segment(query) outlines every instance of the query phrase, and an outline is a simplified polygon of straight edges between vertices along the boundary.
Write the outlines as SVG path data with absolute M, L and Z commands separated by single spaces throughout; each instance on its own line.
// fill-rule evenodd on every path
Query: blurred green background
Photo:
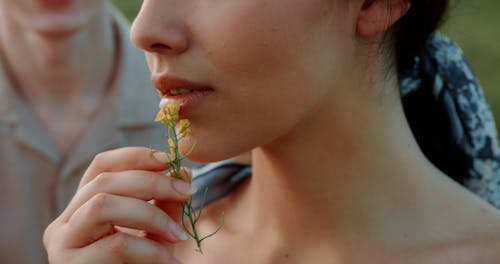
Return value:
M 451 0 L 451 7 L 446 24 L 441 28 L 445 32 L 461 46 L 474 71 L 477 75 L 483 87 L 488 101 L 494 112 L 497 125 L 500 129 L 500 0 Z M 112 2 L 120 9 L 122 10 L 129 19 L 134 19 L 142 0 L 113 0 Z

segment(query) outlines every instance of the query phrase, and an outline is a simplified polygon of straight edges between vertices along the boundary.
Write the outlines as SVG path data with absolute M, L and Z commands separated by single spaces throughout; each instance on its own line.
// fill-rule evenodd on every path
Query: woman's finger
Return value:
M 115 172 L 129 170 L 137 170 L 160 171 L 167 169 L 170 165 L 168 163 L 170 160 L 169 156 L 165 152 L 157 151 L 147 148 L 141 147 L 127 147 L 103 152 L 97 155 L 87 169 L 83 176 L 79 186 L 79 189 L 93 180 L 98 175 L 104 172 Z
M 172 216 L 172 217 L 175 221 L 180 222 L 181 220 L 182 212 L 183 208 L 178 206 L 178 203 L 176 203 L 170 200 L 162 199 L 156 199 L 153 201 L 156 206 L 160 207 L 163 211 Z M 181 177 L 183 181 L 187 182 L 191 182 L 192 178 L 192 172 L 189 168 L 185 167 L 181 167 L 180 174 L 179 176 Z M 197 190 L 195 186 L 192 186 L 191 189 L 192 194 L 194 194 Z M 169 172 L 167 175 L 173 178 L 177 178 L 172 174 L 174 174 L 173 172 Z
M 189 198 L 191 194 L 195 191 L 189 183 L 182 180 L 173 178 L 156 172 L 144 171 L 122 171 L 124 172 L 106 173 L 102 173 L 92 181 L 81 188 L 75 195 L 60 217 L 64 221 L 68 221 L 72 214 L 81 206 L 97 194 L 104 193 L 130 197 L 147 201 L 154 199 L 159 200 L 167 200 L 177 202 L 183 201 Z
M 140 230 L 153 234 L 168 242 L 175 243 L 184 240 L 188 238 L 181 227 L 175 222 L 165 213 L 157 207 L 147 202 L 127 197 L 102 193 L 95 196 L 86 203 L 75 212 L 65 227 L 66 231 L 62 242 L 72 248 L 78 248 L 89 244 L 97 240 L 110 234 L 115 230 L 115 226 L 118 226 Z
M 116 233 L 101 239 L 90 245 L 77 251 L 74 257 L 75 262 L 71 263 L 78 263 L 78 259 L 84 259 L 88 263 L 119 263 L 142 264 L 153 263 L 176 264 L 180 264 L 180 262 L 170 255 L 168 248 L 152 240 L 142 238 L 124 233 L 118 232 Z
M 171 200 L 168 200 L 156 199 L 153 201 L 154 205 L 155 205 L 169 215 L 174 221 L 178 223 L 182 223 L 183 209 L 183 207 L 177 203 Z M 192 176 L 192 172 L 189 168 L 185 167 L 182 167 L 181 170 L 181 175 L 180 175 L 183 180 L 187 182 L 191 182 Z M 196 191 L 196 188 L 193 186 L 191 190 L 193 195 Z M 172 173 L 171 171 L 168 175 L 172 177 Z

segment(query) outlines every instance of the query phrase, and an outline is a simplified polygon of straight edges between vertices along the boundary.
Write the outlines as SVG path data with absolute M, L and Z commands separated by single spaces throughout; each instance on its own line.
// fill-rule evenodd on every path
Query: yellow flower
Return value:
M 166 116 L 164 111 L 162 110 L 164 109 L 160 109 L 155 118 L 154 121 L 159 122 L 160 122 L 166 125 L 165 120 L 166 122 Z
M 190 123 L 188 119 L 181 119 L 179 122 L 179 126 L 178 133 L 181 138 L 185 137 L 187 135 L 191 132 Z
M 191 132 L 190 121 L 187 119 L 183 119 L 179 120 L 180 105 L 178 104 L 172 103 L 167 105 L 156 114 L 155 121 L 160 122 L 167 126 L 165 136 L 167 140 L 165 144 L 169 149 L 170 153 L 169 162 L 171 166 L 169 171 L 173 173 L 173 176 L 181 179 L 183 178 L 182 173 L 186 173 L 181 167 L 181 161 L 184 157 L 178 150 L 178 144 L 181 139 L 185 137 Z M 201 243 L 204 239 L 209 237 L 218 232 L 224 223 L 223 215 L 220 224 L 214 232 L 204 237 L 200 237 L 197 232 L 195 226 L 199 219 L 201 214 L 201 210 L 195 212 L 195 208 L 192 205 L 192 199 L 191 199 L 182 203 L 183 208 L 182 217 L 183 221 L 187 215 L 188 217 L 192 228 L 191 231 L 186 230 L 191 237 L 196 240 L 197 247 L 200 252 L 202 252 L 201 247 Z M 204 205 L 205 198 L 203 198 L 200 203 Z M 196 141 L 189 152 L 190 153 L 196 144 Z
M 176 103 L 169 103 L 171 104 L 167 104 L 167 106 L 159 111 L 156 116 L 155 121 L 160 122 L 163 124 L 172 128 L 174 128 L 179 119 L 179 115 L 180 105 Z
M 176 103 L 170 103 L 172 104 L 167 104 L 166 109 L 166 113 L 167 119 L 174 123 L 175 125 L 179 119 L 179 115 L 180 105 Z
M 172 138 L 168 138 L 168 144 L 170 151 L 171 159 L 175 159 L 176 157 L 176 147 Z

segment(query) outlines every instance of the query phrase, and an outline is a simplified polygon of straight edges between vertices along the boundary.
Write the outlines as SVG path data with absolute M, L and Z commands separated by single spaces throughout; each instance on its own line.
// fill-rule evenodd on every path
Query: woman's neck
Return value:
M 87 28 L 70 35 L 56 37 L 44 35 L 18 24 L 7 16 L 1 19 L 2 23 L 0 30 L 0 46 L 4 55 L 5 62 L 15 86 L 19 93 L 24 96 L 28 104 L 36 108 L 52 109 L 56 106 L 64 108 L 70 108 L 76 106 L 84 106 L 88 103 L 88 108 L 93 109 L 92 102 L 100 101 L 95 99 L 100 97 L 113 70 L 114 40 L 112 21 L 109 12 L 102 10 Z
M 409 229 L 415 233 L 409 236 L 415 238 L 436 231 L 435 227 L 447 228 L 435 222 L 429 228 L 427 220 L 421 222 L 422 216 L 439 215 L 439 211 L 430 212 L 440 206 L 444 199 L 435 199 L 440 195 L 456 193 L 449 179 L 439 172 L 428 162 L 419 149 L 405 118 L 397 90 L 397 84 L 393 83 L 390 87 L 382 87 L 387 91 L 393 91 L 391 95 L 370 95 L 366 93 L 343 96 L 342 102 L 328 104 L 296 127 L 290 133 L 267 145 L 253 151 L 253 175 L 249 185 L 246 203 L 249 209 L 250 230 L 257 226 L 266 228 L 265 234 L 273 234 L 272 240 L 284 241 L 314 245 L 313 241 L 336 241 L 343 246 L 348 241 L 369 241 L 376 243 L 382 240 L 394 242 L 401 245 L 407 238 Z M 436 207 L 431 208 L 423 205 L 431 204 L 434 198 Z

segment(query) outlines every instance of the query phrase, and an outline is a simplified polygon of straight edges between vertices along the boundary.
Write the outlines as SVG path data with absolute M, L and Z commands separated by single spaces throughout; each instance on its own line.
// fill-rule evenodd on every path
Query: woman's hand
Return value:
M 45 231 L 43 240 L 51 263 L 179 263 L 171 254 L 173 245 L 188 238 L 179 224 L 182 211 L 181 203 L 189 198 L 193 191 L 189 183 L 158 173 L 169 167 L 159 162 L 168 160 L 164 152 L 154 152 L 152 157 L 150 149 L 136 147 L 119 149 L 98 154 L 85 173 L 74 197 L 62 214 L 49 225 Z

